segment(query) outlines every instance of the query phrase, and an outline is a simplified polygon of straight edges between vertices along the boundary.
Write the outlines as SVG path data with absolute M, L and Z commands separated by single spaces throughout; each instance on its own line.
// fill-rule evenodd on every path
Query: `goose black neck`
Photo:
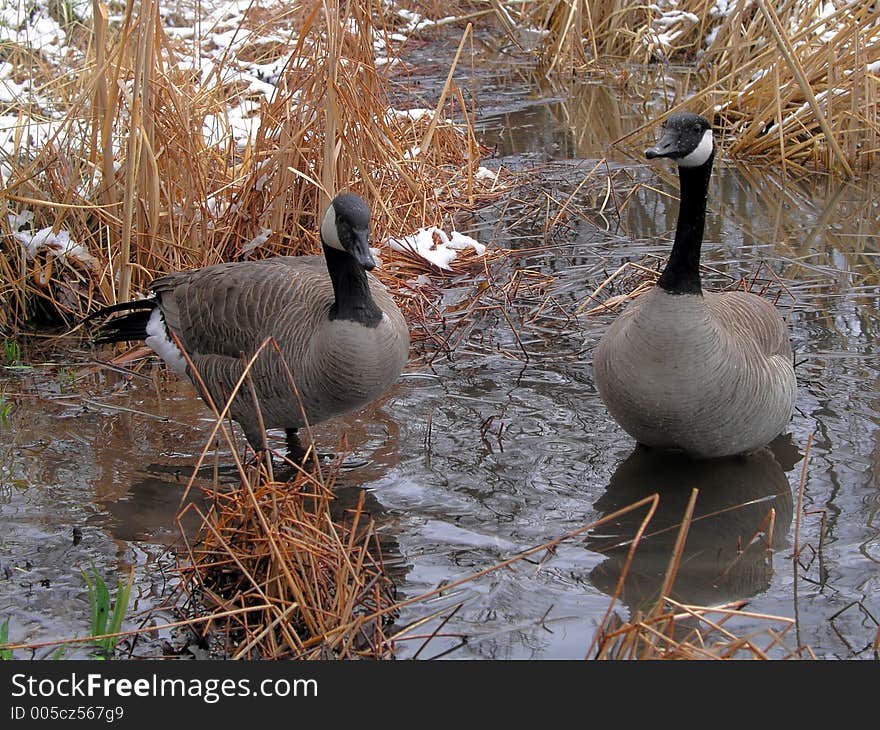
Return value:
M 714 155 L 711 155 L 705 163 L 697 167 L 679 167 L 680 197 L 678 218 L 674 243 L 668 262 L 658 282 L 658 286 L 673 294 L 702 294 L 699 268 L 702 242 L 704 233 L 706 206 L 709 182 Z
M 382 312 L 376 304 L 370 291 L 366 271 L 353 257 L 346 252 L 324 245 L 324 253 L 335 296 L 335 301 L 330 310 L 329 316 L 331 320 L 349 320 L 371 328 L 376 327 L 382 319 Z

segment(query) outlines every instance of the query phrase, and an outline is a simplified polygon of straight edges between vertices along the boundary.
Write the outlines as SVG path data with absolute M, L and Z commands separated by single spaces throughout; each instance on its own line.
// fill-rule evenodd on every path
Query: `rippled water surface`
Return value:
M 590 352 L 614 314 L 574 317 L 574 311 L 622 261 L 666 256 L 674 224 L 676 183 L 673 171 L 607 145 L 645 120 L 617 103 L 616 90 L 597 85 L 569 93 L 497 89 L 478 117 L 481 137 L 494 152 L 487 167 L 540 168 L 517 192 L 462 222 L 473 234 L 521 253 L 497 264 L 494 274 L 500 288 L 514 268 L 531 272 L 505 306 L 483 307 L 466 318 L 454 315 L 454 352 L 430 342 L 421 346 L 399 384 L 382 400 L 355 416 L 317 428 L 318 442 L 332 449 L 343 431 L 363 464 L 344 471 L 336 490 L 346 500 L 366 490 L 368 507 L 380 524 L 401 597 L 415 596 L 480 571 L 522 551 L 570 533 L 661 489 L 659 510 L 634 560 L 617 610 L 625 617 L 646 603 L 660 586 L 690 489 L 700 488 L 696 516 L 672 595 L 700 606 L 746 598 L 752 611 L 797 619 L 788 646 L 807 645 L 821 658 L 870 658 L 880 616 L 880 373 L 878 365 L 878 231 L 876 191 L 869 182 L 841 183 L 817 176 L 805 183 L 784 183 L 771 171 L 717 162 L 711 188 L 703 262 L 713 267 L 706 284 L 720 287 L 769 267 L 785 285 L 776 284 L 797 350 L 798 406 L 789 433 L 755 456 L 696 465 L 635 450 L 633 442 L 609 418 L 594 388 Z M 90 350 L 73 340 L 30 370 L 6 370 L 4 388 L 17 407 L 1 433 L 3 537 L 0 572 L 0 617 L 10 615 L 10 640 L 31 642 L 88 634 L 88 600 L 79 568 L 92 562 L 109 577 L 135 565 L 134 609 L 158 605 L 174 580 L 175 515 L 180 496 L 212 424 L 190 386 L 157 369 L 135 380 L 104 371 L 83 371 Z M 426 658 L 449 651 L 448 658 L 583 658 L 623 570 L 626 552 L 616 547 L 636 530 L 644 511 L 622 516 L 556 548 L 475 580 L 431 602 L 406 608 L 399 623 L 463 604 L 419 656 Z M 470 282 L 449 285 L 444 297 L 451 307 L 474 296 Z M 756 531 L 772 532 L 773 553 L 745 548 Z M 398 656 L 415 656 L 422 641 L 400 641 Z M 594 172 L 595 160 L 608 154 L 613 165 Z M 790 560 L 796 537 L 802 547 L 800 562 Z M 802 512 L 796 512 L 803 473 Z

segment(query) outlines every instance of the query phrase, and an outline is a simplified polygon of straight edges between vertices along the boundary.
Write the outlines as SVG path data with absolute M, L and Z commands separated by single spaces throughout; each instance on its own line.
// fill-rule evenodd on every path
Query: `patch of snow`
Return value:
M 475 179 L 480 180 L 490 180 L 495 181 L 497 178 L 497 172 L 491 170 L 485 167 L 480 166 L 475 176 Z
M 63 260 L 69 257 L 77 260 L 90 268 L 97 267 L 97 262 L 82 245 L 77 244 L 71 240 L 69 232 L 63 229 L 54 234 L 52 227 L 46 227 L 34 233 L 30 227 L 33 220 L 33 213 L 29 211 L 23 211 L 17 214 L 8 214 L 8 219 L 13 236 L 21 243 L 28 257 L 34 259 L 40 251 L 44 249 L 51 255 L 59 259 Z M 27 230 L 22 230 L 27 226 Z
M 387 242 L 391 249 L 402 252 L 413 253 L 441 269 L 447 270 L 451 269 L 450 263 L 458 256 L 458 251 L 472 247 L 478 256 L 482 256 L 486 250 L 486 246 L 466 235 L 455 231 L 450 235 L 438 227 L 434 226 L 429 228 L 419 229 L 416 233 L 400 238 L 390 238 Z

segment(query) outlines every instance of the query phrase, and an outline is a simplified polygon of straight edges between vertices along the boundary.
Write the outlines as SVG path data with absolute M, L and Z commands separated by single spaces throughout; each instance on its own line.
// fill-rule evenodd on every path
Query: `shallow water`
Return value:
M 787 435 L 753 458 L 691 465 L 642 453 L 606 414 L 593 385 L 590 352 L 613 315 L 573 318 L 572 312 L 621 261 L 666 255 L 675 216 L 673 170 L 614 149 L 615 183 L 603 212 L 605 172 L 578 188 L 612 141 L 641 122 L 636 109 L 624 109 L 615 90 L 596 85 L 562 97 L 557 89 L 502 95 L 480 115 L 480 133 L 496 155 L 485 164 L 524 168 L 543 163 L 541 177 L 463 223 L 475 235 L 522 252 L 497 266 L 496 281 L 516 267 L 546 274 L 533 294 L 519 293 L 506 308 L 484 309 L 459 325 L 455 353 L 420 352 L 392 392 L 358 415 L 316 428 L 319 444 L 333 449 L 342 431 L 362 465 L 344 471 L 336 489 L 344 500 L 366 489 L 368 507 L 382 526 L 401 597 L 416 596 L 588 525 L 662 488 L 659 508 L 635 557 L 617 610 L 625 617 L 648 601 L 660 586 L 690 488 L 700 488 L 695 520 L 672 595 L 700 605 L 746 598 L 751 611 L 797 619 L 786 646 L 808 645 L 821 658 L 870 658 L 880 612 L 880 374 L 876 347 L 879 293 L 876 192 L 869 183 L 837 183 L 820 176 L 784 186 L 772 172 L 718 163 L 712 184 L 703 261 L 718 271 L 706 283 L 719 287 L 766 264 L 786 283 L 778 304 L 788 313 L 798 364 L 798 408 Z M 78 367 L 90 357 L 89 349 L 74 342 L 62 345 L 56 363 L 5 372 L 7 397 L 21 393 L 9 423 L 0 430 L 0 509 L 5 527 L 0 565 L 0 617 L 10 616 L 10 640 L 35 642 L 88 634 L 88 600 L 80 569 L 93 563 L 111 581 L 131 564 L 135 567 L 134 611 L 159 606 L 173 585 L 175 517 L 180 497 L 213 423 L 189 386 L 155 368 L 135 380 Z M 580 658 L 586 654 L 622 571 L 626 545 L 645 510 L 613 520 L 586 534 L 403 611 L 400 626 L 441 608 L 462 606 L 425 647 L 420 639 L 399 641 L 398 656 L 466 658 Z M 771 557 L 748 543 L 774 507 Z M 545 216 L 576 191 L 576 205 L 547 233 Z M 445 293 L 450 305 L 471 295 L 468 283 Z M 738 632 L 765 627 L 757 618 L 732 624 Z M 135 654 L 155 656 L 163 649 L 157 644 L 135 646 Z M 798 535 L 797 502 L 803 469 L 803 502 Z M 796 537 L 802 548 L 800 562 L 790 560 Z M 73 647 L 64 656 L 88 656 L 88 649 Z M 813 435 L 805 471 L 803 455 Z

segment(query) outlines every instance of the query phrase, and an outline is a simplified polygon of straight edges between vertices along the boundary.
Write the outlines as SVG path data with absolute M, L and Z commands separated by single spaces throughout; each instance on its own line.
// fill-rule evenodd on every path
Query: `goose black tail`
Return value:
M 153 300 L 139 300 L 137 301 L 121 303 L 105 307 L 85 318 L 82 322 L 86 322 L 121 311 L 128 313 L 105 322 L 98 326 L 91 338 L 92 344 L 101 344 L 131 341 L 143 341 L 147 336 L 146 328 L 153 310 L 157 306 Z

